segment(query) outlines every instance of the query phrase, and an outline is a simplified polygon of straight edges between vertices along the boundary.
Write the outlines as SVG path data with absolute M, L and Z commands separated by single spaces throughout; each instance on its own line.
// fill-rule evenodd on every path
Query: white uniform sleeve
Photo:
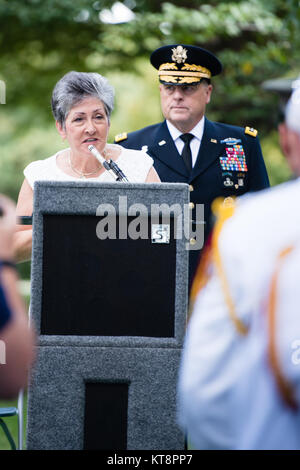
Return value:
M 240 343 L 244 338 L 237 334 L 224 304 L 224 300 L 219 280 L 215 275 L 208 284 L 206 288 L 197 299 L 192 317 L 188 327 L 182 359 L 178 390 L 179 420 L 182 426 L 187 432 L 193 446 L 199 449 L 229 449 L 233 447 L 234 437 L 230 427 L 229 413 L 230 391 L 231 385 L 238 370 L 238 350 Z
M 293 250 L 283 262 L 283 265 L 279 274 L 277 298 L 276 319 L 277 328 L 276 333 L 278 351 L 277 352 L 280 363 L 280 367 L 289 382 L 292 384 L 298 404 L 300 404 L 300 319 L 299 315 L 300 295 L 299 284 L 300 262 L 300 245 L 297 249 Z
M 178 409 L 179 421 L 182 427 L 186 431 L 193 446 L 198 449 L 231 449 L 234 445 L 234 434 L 231 425 L 230 416 L 233 411 L 231 407 L 231 392 L 242 364 L 239 352 L 245 338 L 237 330 L 229 314 L 219 276 L 214 269 L 213 275 L 204 289 L 199 293 L 195 303 L 191 319 L 188 325 L 180 370 L 178 388 Z M 230 266 L 226 273 L 236 307 L 239 314 L 238 318 L 246 322 L 248 309 L 248 301 L 244 298 L 239 285 L 243 274 L 243 267 L 239 263 L 236 244 L 231 250 L 231 241 L 226 234 L 220 244 L 222 253 L 225 266 Z M 231 280 L 230 273 L 237 270 L 241 274 L 235 277 L 235 285 Z

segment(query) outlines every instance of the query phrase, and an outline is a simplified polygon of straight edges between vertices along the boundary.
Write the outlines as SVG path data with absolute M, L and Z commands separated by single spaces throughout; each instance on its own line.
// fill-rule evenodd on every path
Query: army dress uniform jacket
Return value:
M 211 220 L 211 204 L 218 197 L 240 196 L 249 191 L 256 191 L 268 187 L 269 183 L 267 172 L 263 159 L 259 141 L 254 132 L 240 127 L 210 121 L 205 118 L 204 131 L 196 163 L 190 175 L 185 165 L 168 130 L 166 121 L 142 129 L 128 134 L 121 134 L 115 138 L 115 142 L 127 148 L 142 149 L 148 153 L 154 160 L 154 166 L 162 182 L 175 182 L 186 183 L 190 185 L 190 201 L 195 204 L 204 204 L 205 234 L 205 240 L 210 230 Z M 193 275 L 197 264 L 199 252 L 192 250 L 190 254 L 190 279 Z M 231 152 L 240 153 L 241 165 L 229 164 L 237 157 L 230 158 Z M 195 208 L 192 213 L 193 221 L 195 216 Z M 229 139 L 233 139 L 232 144 Z

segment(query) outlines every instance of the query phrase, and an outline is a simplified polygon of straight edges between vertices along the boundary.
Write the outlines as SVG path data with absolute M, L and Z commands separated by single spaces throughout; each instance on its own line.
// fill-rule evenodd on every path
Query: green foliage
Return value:
M 15 112 L 4 114 L 5 106 L 1 108 L 2 113 L 0 117 L 0 144 L 1 148 L 0 171 L 0 191 L 5 193 L 16 201 L 18 193 L 24 178 L 23 171 L 26 165 L 32 161 L 45 158 L 53 153 L 63 147 L 61 140 L 55 128 L 54 123 L 43 127 L 38 127 L 36 122 L 32 126 L 29 132 L 26 127 L 23 133 L 21 125 L 22 119 L 18 120 L 18 114 Z M 22 116 L 22 109 L 20 113 Z
M 275 130 L 266 137 L 261 141 L 262 146 L 262 150 L 264 157 L 267 169 L 269 176 L 271 186 L 273 186 L 284 182 L 288 180 L 293 176 L 290 169 L 280 148 L 277 131 Z
M 295 38 L 290 16 L 285 16 L 289 8 L 299 17 L 299 10 L 295 2 L 288 5 L 281 1 L 269 2 L 254 0 L 247 1 L 215 2 L 200 3 L 198 8 L 179 7 L 170 3 L 163 3 L 160 13 L 146 12 L 138 13 L 135 21 L 120 25 L 105 26 L 100 36 L 101 40 L 98 44 L 99 53 L 103 46 L 110 49 L 110 54 L 102 59 L 102 65 L 107 68 L 111 59 L 113 67 L 118 57 L 123 59 L 123 64 L 132 63 L 135 56 L 142 54 L 148 57 L 153 49 L 163 44 L 182 43 L 198 44 L 215 52 L 224 64 L 224 73 L 213 81 L 218 91 L 214 96 L 210 109 L 215 119 L 233 124 L 248 125 L 259 128 L 264 134 L 274 127 L 274 122 L 268 118 L 274 113 L 275 98 L 262 90 L 261 85 L 264 80 L 284 75 L 295 68 L 299 55 L 295 42 L 299 45 L 299 37 Z
M 163 44 L 178 43 L 189 43 L 201 45 L 217 53 L 224 65 L 224 73 L 214 81 L 219 91 L 211 107 L 217 119 L 231 123 L 252 124 L 267 133 L 272 127 L 269 117 L 274 110 L 274 100 L 262 90 L 260 85 L 264 80 L 284 75 L 292 70 L 295 74 L 300 54 L 298 29 L 300 16 L 298 0 L 275 0 L 212 1 L 175 1 L 163 4 L 158 1 L 128 0 L 123 3 L 131 5 L 136 15 L 134 20 L 123 24 L 104 24 L 99 19 L 99 14 L 105 8 L 110 8 L 114 2 L 106 0 L 92 2 L 88 0 L 71 1 L 31 0 L 0 0 L 0 62 L 1 78 L 7 82 L 7 101 L 12 105 L 24 104 L 30 113 L 33 107 L 37 109 L 41 119 L 49 119 L 48 107 L 40 107 L 40 97 L 46 97 L 49 101 L 53 85 L 68 70 L 96 70 L 103 74 L 126 71 L 138 73 L 136 59 L 142 57 L 149 59 L 149 55 L 153 49 Z
M 162 115 L 160 105 L 160 101 L 157 83 L 157 75 L 146 59 L 142 59 L 136 62 L 136 69 L 138 74 L 122 72 L 121 74 L 116 72 L 108 75 L 107 76 L 114 87 L 116 91 L 116 105 L 112 117 L 110 136 L 110 140 L 113 141 L 115 134 L 125 131 L 129 132 L 144 126 L 149 125 L 162 120 Z

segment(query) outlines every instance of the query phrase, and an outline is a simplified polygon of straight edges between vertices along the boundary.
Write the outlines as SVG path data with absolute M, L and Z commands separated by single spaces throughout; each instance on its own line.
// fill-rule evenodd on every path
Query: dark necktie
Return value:
M 183 150 L 181 155 L 188 170 L 190 173 L 192 170 L 192 156 L 190 146 L 190 142 L 193 138 L 194 137 L 192 134 L 186 133 L 187 134 L 183 134 L 179 137 L 183 140 L 184 144 Z

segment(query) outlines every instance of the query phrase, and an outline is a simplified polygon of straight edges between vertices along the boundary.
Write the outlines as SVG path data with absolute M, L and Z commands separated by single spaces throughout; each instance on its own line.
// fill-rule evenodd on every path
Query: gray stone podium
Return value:
M 27 448 L 32 449 L 183 450 L 185 439 L 176 422 L 176 389 L 178 369 L 185 330 L 188 289 L 187 210 L 189 199 L 188 185 L 171 183 L 147 184 L 76 182 L 36 182 L 34 192 L 32 277 L 30 314 L 38 335 L 37 358 L 30 381 L 28 392 Z

